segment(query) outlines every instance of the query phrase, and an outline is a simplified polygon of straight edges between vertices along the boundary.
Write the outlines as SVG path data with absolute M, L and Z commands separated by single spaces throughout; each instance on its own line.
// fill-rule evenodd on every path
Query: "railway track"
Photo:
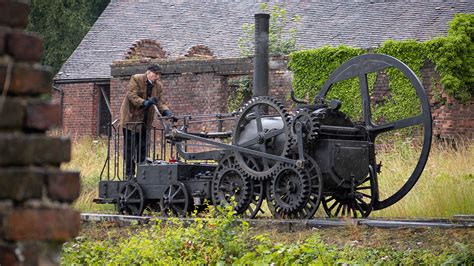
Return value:
M 294 230 L 312 228 L 339 227 L 356 226 L 363 226 L 381 228 L 414 228 L 425 227 L 448 228 L 474 228 L 474 215 L 458 215 L 450 219 L 363 219 L 330 219 L 290 220 L 258 219 L 239 219 L 239 221 L 247 221 L 251 227 L 267 227 L 286 228 L 290 230 Z M 152 224 L 158 221 L 166 222 L 170 219 L 166 217 L 134 216 L 109 214 L 82 213 L 81 216 L 82 223 L 105 222 L 114 222 L 122 225 L 139 224 Z M 195 221 L 195 218 L 174 218 L 186 223 L 191 223 Z M 209 218 L 201 218 L 205 220 Z

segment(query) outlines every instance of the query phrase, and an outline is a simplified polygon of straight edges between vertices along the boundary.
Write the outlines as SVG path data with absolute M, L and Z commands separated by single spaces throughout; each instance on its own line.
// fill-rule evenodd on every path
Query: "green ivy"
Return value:
M 444 89 L 447 94 L 465 102 L 469 101 L 474 96 L 474 45 L 473 41 L 474 35 L 474 14 L 457 14 L 449 24 L 448 36 L 436 38 L 425 43 L 427 47 L 427 56 L 431 61 L 435 63 L 437 72 L 441 75 L 441 83 Z
M 390 55 L 407 64 L 419 77 L 421 68 L 427 59 L 432 61 L 441 78 L 440 82 L 447 94 L 459 100 L 466 102 L 470 100 L 474 93 L 474 45 L 472 41 L 474 34 L 474 14 L 457 14 L 450 23 L 447 37 L 441 37 L 425 42 L 419 42 L 412 40 L 400 41 L 388 40 L 372 52 Z M 369 52 L 366 50 L 342 45 L 338 47 L 325 46 L 321 48 L 290 53 L 289 69 L 294 73 L 293 85 L 296 95 L 300 98 L 312 99 L 319 91 L 332 72 L 343 63 L 355 56 Z M 373 114 L 375 119 L 383 118 L 389 120 L 398 119 L 415 115 L 419 112 L 419 101 L 415 91 L 408 79 L 397 69 L 391 68 L 385 73 L 389 76 L 390 96 L 384 100 L 383 105 L 373 107 Z M 356 78 L 337 83 L 331 89 L 327 98 L 337 98 L 343 101 L 343 111 L 353 118 L 361 118 L 361 103 L 358 80 Z M 375 79 L 375 73 L 368 76 L 369 92 L 373 90 Z
M 294 74 L 293 85 L 296 97 L 312 100 L 317 94 L 331 73 L 339 67 L 343 63 L 353 57 L 364 53 L 365 50 L 342 45 L 338 47 L 326 46 L 318 49 L 295 52 L 290 54 L 288 67 Z M 360 116 L 360 108 L 355 108 L 360 102 L 360 95 L 357 80 L 352 79 L 335 84 L 327 98 L 339 98 L 344 104 L 342 110 L 352 116 Z
M 386 71 L 388 75 L 390 91 L 390 97 L 384 101 L 382 105 L 376 107 L 373 111 L 373 115 L 376 121 L 382 117 L 387 120 L 392 120 L 413 116 L 419 114 L 420 110 L 419 109 L 420 103 L 415 90 L 408 79 L 398 69 L 390 68 Z M 404 41 L 398 41 L 388 40 L 375 52 L 389 55 L 394 57 L 405 63 L 408 67 L 412 69 L 418 77 L 422 77 L 420 71 L 425 61 L 426 47 L 421 43 L 412 40 Z

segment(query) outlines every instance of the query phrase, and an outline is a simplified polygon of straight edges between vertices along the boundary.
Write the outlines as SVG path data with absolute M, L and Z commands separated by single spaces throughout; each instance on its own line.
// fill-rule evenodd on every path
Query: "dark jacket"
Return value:
M 129 89 L 122 103 L 120 111 L 120 123 L 121 127 L 127 126 L 128 129 L 135 131 L 141 130 L 141 126 L 125 125 L 129 122 L 144 122 L 145 110 L 143 104 L 146 99 L 147 85 L 147 81 L 146 74 L 136 74 L 131 77 L 129 85 Z M 164 111 L 169 109 L 162 101 L 163 86 L 160 81 L 156 81 L 152 89 L 150 97 L 155 97 L 158 101 L 157 106 L 161 114 Z M 147 128 L 151 127 L 152 125 L 155 114 L 155 109 L 152 105 L 148 110 L 147 120 L 145 124 Z

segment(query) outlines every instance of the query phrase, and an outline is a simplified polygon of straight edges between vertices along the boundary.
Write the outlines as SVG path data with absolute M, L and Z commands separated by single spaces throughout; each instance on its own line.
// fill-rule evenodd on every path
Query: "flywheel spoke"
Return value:
M 374 133 L 377 135 L 381 133 L 390 131 L 404 128 L 424 123 L 423 122 L 424 116 L 422 115 L 412 117 L 408 118 L 399 120 L 391 123 L 376 126 L 370 129 L 369 127 L 369 131 Z

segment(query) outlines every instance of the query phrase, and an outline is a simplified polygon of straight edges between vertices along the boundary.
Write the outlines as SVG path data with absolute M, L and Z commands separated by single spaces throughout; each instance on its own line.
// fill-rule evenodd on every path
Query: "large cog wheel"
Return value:
M 253 191 L 252 190 L 252 180 L 246 178 L 243 172 L 237 164 L 233 155 L 227 155 L 219 163 L 219 165 L 216 170 L 212 182 L 212 199 L 214 205 L 230 205 L 235 201 L 234 211 L 238 214 L 243 214 L 249 206 L 252 200 Z
M 310 199 L 312 188 L 311 183 L 311 179 L 305 170 L 290 164 L 282 164 L 272 180 L 270 186 L 267 190 L 267 200 L 268 204 L 271 208 L 272 213 L 277 217 L 287 217 L 295 213 L 304 208 Z
M 238 118 L 236 123 L 232 140 L 232 144 L 236 146 L 247 148 L 282 157 L 286 156 L 291 151 L 292 138 L 290 122 L 291 118 L 284 106 L 278 101 L 269 97 L 264 96 L 253 98 L 244 105 Z M 252 180 L 263 180 L 267 178 L 278 169 L 280 162 L 254 156 L 239 152 L 234 152 L 239 165 L 248 175 Z M 245 162 L 250 161 L 245 157 L 250 157 L 260 163 L 258 168 L 250 166 Z

